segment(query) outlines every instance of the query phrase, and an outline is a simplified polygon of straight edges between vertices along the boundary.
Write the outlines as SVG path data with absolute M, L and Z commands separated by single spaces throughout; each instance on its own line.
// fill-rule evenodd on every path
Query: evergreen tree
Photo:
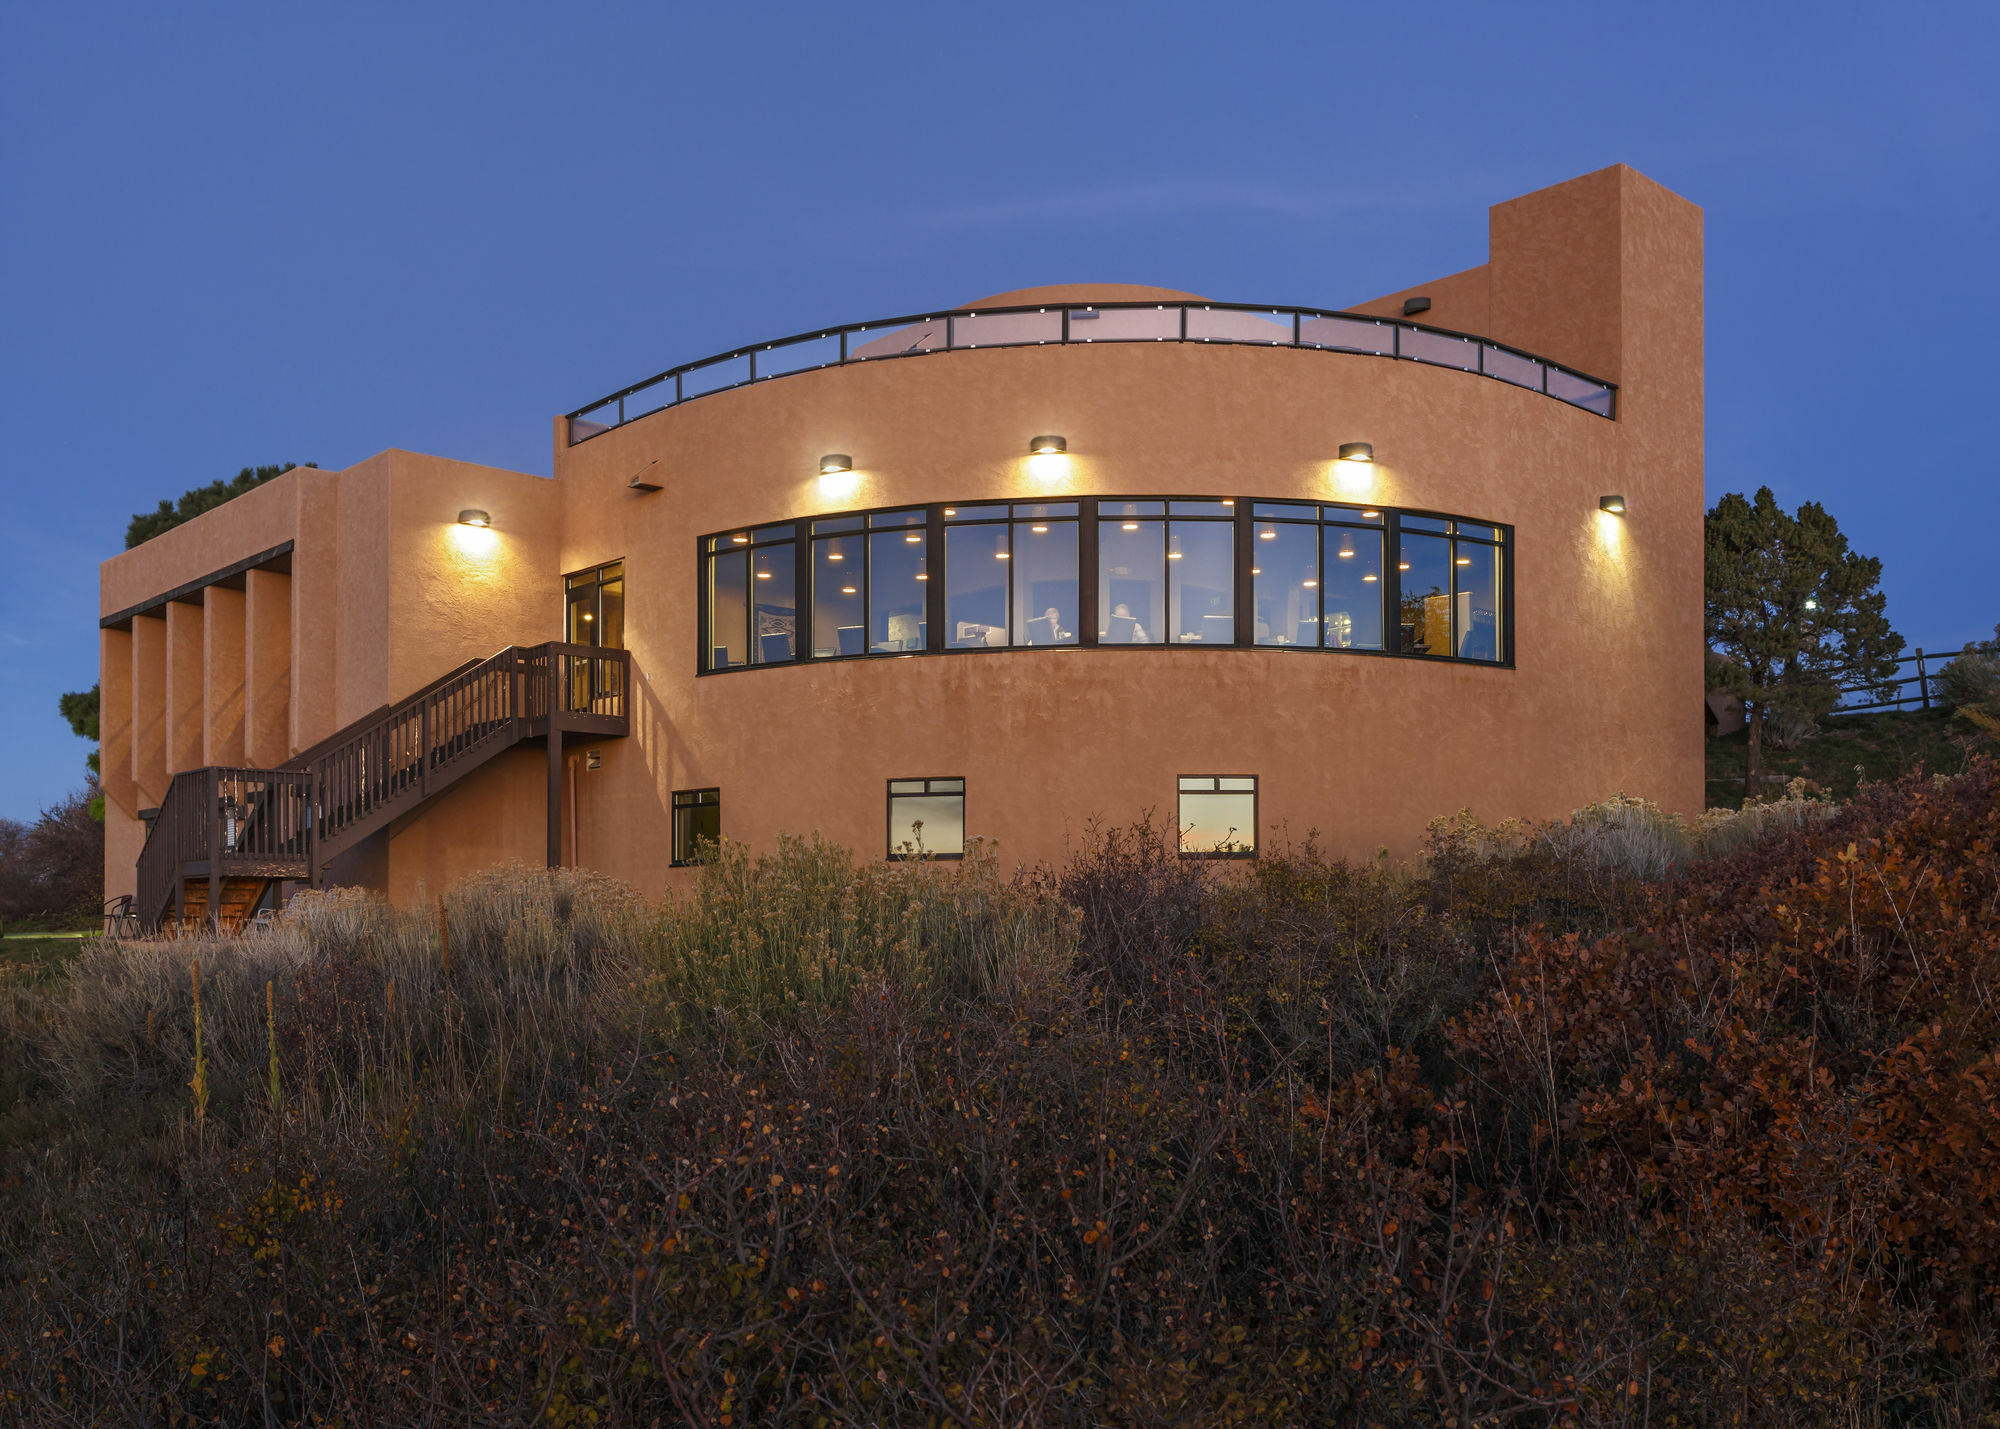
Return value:
M 1904 640 L 1892 631 L 1884 615 L 1885 597 L 1878 589 L 1882 562 L 1853 553 L 1833 518 L 1818 503 L 1806 502 L 1793 517 L 1780 508 L 1769 488 L 1760 488 L 1753 499 L 1728 493 L 1707 513 L 1705 612 L 1710 690 L 1738 695 L 1744 700 L 1749 736 L 1745 800 L 1757 793 L 1765 719 L 1780 710 L 1814 720 L 1833 708 L 1840 685 L 1891 681 Z
M 130 549 L 295 468 L 298 464 L 286 462 L 276 465 L 242 468 L 234 479 L 227 482 L 220 480 L 184 492 L 177 503 L 163 498 L 154 512 L 134 514 L 128 526 L 125 548 Z M 316 468 L 316 462 L 303 464 L 308 468 Z
M 100 685 L 94 685 L 89 691 L 69 692 L 59 697 L 59 708 L 62 716 L 77 736 L 97 743 L 100 739 Z M 90 815 L 101 823 L 105 820 L 103 793 L 93 790 L 87 806 Z M 86 764 L 92 776 L 93 787 L 101 774 L 100 751 L 95 749 L 87 756 Z

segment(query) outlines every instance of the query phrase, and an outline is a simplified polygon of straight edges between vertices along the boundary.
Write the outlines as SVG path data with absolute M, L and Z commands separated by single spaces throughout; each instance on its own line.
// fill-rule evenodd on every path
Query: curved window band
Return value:
M 1323 649 L 1507 666 L 1513 663 L 1511 528 L 1482 520 L 1386 507 L 1207 497 L 1095 497 L 1056 502 L 962 503 L 845 513 L 716 533 L 701 541 L 699 674 L 768 665 L 1051 646 L 1141 646 Z

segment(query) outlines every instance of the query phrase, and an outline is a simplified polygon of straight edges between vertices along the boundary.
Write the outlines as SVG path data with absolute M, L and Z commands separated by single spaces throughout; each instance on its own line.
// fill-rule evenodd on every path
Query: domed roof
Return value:
M 1146 285 L 1111 283 L 1080 283 L 1042 286 L 1010 291 L 982 298 L 962 305 L 967 310 L 1003 307 L 1052 306 L 1080 306 L 1101 302 L 1199 302 L 1207 300 L 1196 294 Z

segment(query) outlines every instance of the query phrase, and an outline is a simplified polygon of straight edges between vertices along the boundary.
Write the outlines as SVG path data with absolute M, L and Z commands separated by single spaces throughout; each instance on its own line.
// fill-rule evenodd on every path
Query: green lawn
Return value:
M 1974 753 L 1996 754 L 1996 745 L 1946 709 L 1835 716 L 1823 721 L 1821 734 L 1791 751 L 1764 750 L 1764 772 L 1789 777 L 1804 775 L 1843 800 L 1851 796 L 1859 783 L 1894 779 L 1920 765 L 1932 773 L 1958 774 Z M 1748 749 L 1747 730 L 1707 741 L 1707 804 L 1711 807 L 1740 807 L 1744 794 L 1743 778 Z M 1774 791 L 1782 787 L 1777 780 L 1768 785 Z
M 0 980 L 12 975 L 38 976 L 56 970 L 71 961 L 95 934 L 79 932 L 22 932 L 0 934 Z

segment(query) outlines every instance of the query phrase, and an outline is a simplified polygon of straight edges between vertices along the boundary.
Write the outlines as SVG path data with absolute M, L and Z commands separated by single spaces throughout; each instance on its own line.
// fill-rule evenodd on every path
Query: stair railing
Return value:
M 559 740 L 567 729 L 616 736 L 629 731 L 629 655 L 624 651 L 552 641 L 536 647 L 511 647 L 459 669 L 274 770 L 216 766 L 179 773 L 171 781 L 138 859 L 137 918 L 151 928 L 180 902 L 187 878 L 209 879 L 212 917 L 226 877 L 316 878 L 326 861 L 502 750 L 535 734 Z

